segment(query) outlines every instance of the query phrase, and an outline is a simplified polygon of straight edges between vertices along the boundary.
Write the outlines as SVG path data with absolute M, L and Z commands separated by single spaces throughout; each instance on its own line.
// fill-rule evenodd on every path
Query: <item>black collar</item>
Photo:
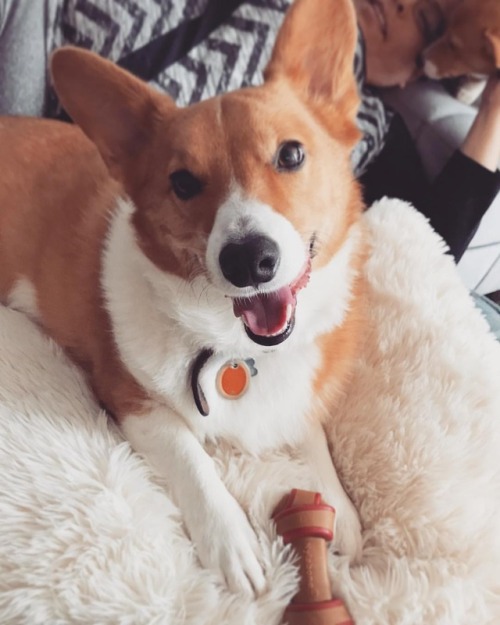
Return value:
M 191 381 L 191 387 L 195 403 L 198 410 L 202 416 L 208 416 L 209 412 L 209 407 L 204 393 L 199 382 L 199 378 L 201 371 L 207 362 L 214 353 L 212 349 L 208 348 L 201 351 L 195 359 L 191 368 L 191 373 L 190 377 Z

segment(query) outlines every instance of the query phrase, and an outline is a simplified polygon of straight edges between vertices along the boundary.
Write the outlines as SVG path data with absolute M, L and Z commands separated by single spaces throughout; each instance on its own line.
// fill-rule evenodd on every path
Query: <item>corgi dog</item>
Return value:
M 467 75 L 490 75 L 500 70 L 500 0 L 460 0 L 450 11 L 447 21 L 445 32 L 439 39 L 426 49 L 423 54 L 424 72 L 428 77 L 436 79 L 449 78 Z
M 291 7 L 280 30 L 262 86 L 239 90 L 184 108 L 106 60 L 77 48 L 62 48 L 52 55 L 51 72 L 59 98 L 76 125 L 46 120 L 3 118 L 0 122 L 0 293 L 3 302 L 29 313 L 86 373 L 96 396 L 118 423 L 132 446 L 169 485 L 202 564 L 220 572 L 233 592 L 261 593 L 266 583 L 255 531 L 242 508 L 222 482 L 205 443 L 222 439 L 253 455 L 289 444 L 298 448 L 324 486 L 323 495 L 337 510 L 336 549 L 354 559 L 360 554 L 361 535 L 359 518 L 335 471 L 322 427 L 332 414 L 359 346 L 362 314 L 362 267 L 368 245 L 359 220 L 363 208 L 360 190 L 351 172 L 350 153 L 360 136 L 356 123 L 358 96 L 352 67 L 358 28 L 351 0 L 297 0 Z

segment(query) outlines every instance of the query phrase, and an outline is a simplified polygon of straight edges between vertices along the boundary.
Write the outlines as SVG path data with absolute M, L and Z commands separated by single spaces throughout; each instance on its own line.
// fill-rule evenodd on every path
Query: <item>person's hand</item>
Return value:
M 483 92 L 481 101 L 480 105 L 480 109 L 484 108 L 491 109 L 495 110 L 500 117 L 500 74 L 493 74 L 489 79 L 485 88 Z

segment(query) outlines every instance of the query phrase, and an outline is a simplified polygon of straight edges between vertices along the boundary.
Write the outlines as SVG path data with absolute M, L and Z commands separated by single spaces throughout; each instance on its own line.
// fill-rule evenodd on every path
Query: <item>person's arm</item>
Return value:
M 417 209 L 428 217 L 433 228 L 440 234 L 450 247 L 450 252 L 458 263 L 476 231 L 484 214 L 500 190 L 500 173 L 496 168 L 500 155 L 500 93 L 500 80 L 491 79 L 476 119 L 461 148 L 454 153 L 436 179 L 431 183 L 427 179 L 414 143 L 401 118 L 395 117 L 384 148 L 361 179 L 366 200 L 368 204 L 386 195 L 403 199 L 412 203 Z
M 428 204 L 422 210 L 430 219 L 433 226 L 447 242 L 457 262 L 466 250 L 478 227 L 484 214 L 500 191 L 500 173 L 498 169 L 500 158 L 500 79 L 493 75 L 488 82 L 475 120 L 459 151 L 455 153 L 432 184 Z
M 477 230 L 482 218 L 500 190 L 500 172 L 490 170 L 466 155 L 458 149 L 432 184 L 428 200 L 421 210 L 429 219 L 431 224 L 447 243 L 457 263 L 466 250 Z
M 500 158 L 500 78 L 496 76 L 492 76 L 489 80 L 487 85 L 483 93 L 479 110 L 474 122 L 461 148 L 462 153 L 487 169 L 494 172 L 498 169 Z

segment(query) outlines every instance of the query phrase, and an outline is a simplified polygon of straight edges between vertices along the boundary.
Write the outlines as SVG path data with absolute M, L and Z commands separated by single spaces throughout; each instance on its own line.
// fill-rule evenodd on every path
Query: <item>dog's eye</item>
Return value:
M 303 163 L 305 159 L 305 153 L 303 145 L 297 141 L 287 141 L 280 145 L 276 158 L 276 166 L 279 171 L 290 171 L 297 170 Z
M 203 186 L 202 182 L 187 170 L 180 170 L 172 173 L 170 176 L 170 180 L 172 185 L 172 189 L 179 199 L 186 201 L 201 193 Z

